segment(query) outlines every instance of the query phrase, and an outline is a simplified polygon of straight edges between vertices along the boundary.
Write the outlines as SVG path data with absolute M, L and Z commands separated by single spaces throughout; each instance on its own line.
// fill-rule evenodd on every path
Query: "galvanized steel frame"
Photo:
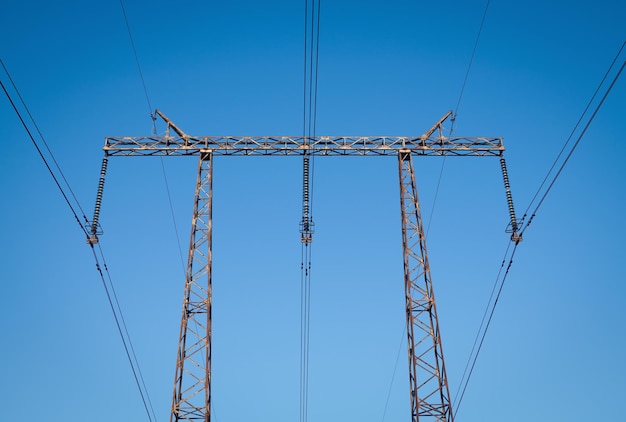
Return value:
M 409 364 L 410 393 L 412 421 L 424 420 L 442 422 L 453 422 L 453 417 L 435 301 L 431 277 L 425 237 L 412 160 L 411 152 L 407 150 L 398 152 L 404 268 L 404 276 L 406 307 L 407 340 Z
M 179 342 L 170 421 L 210 421 L 211 409 L 211 314 L 212 198 L 212 168 L 214 156 L 242 156 L 257 155 L 280 156 L 306 155 L 335 156 L 398 156 L 401 207 L 410 387 L 412 422 L 428 420 L 440 422 L 453 422 L 453 418 L 438 321 L 412 160 L 412 156 L 469 156 L 502 157 L 504 150 L 502 138 L 486 138 L 444 137 L 442 124 L 452 113 L 447 113 L 428 131 L 418 137 L 353 137 L 349 136 L 293 137 L 234 137 L 230 136 L 210 137 L 188 136 L 161 113 L 156 111 L 168 124 L 166 137 L 106 137 L 104 149 L 105 156 L 200 156 L 199 163 Z M 170 136 L 170 127 L 179 136 Z M 95 232 L 92 237 L 97 240 Z
M 394 137 L 382 136 L 378 137 L 340 136 L 300 137 L 235 137 L 231 136 L 209 137 L 171 136 L 159 137 L 107 137 L 104 148 L 106 156 L 183 156 L 198 155 L 202 151 L 210 150 L 215 155 L 276 155 L 280 156 L 291 155 L 350 156 L 360 155 L 381 156 L 396 156 L 400 150 L 410 150 L 414 155 L 433 156 L 500 156 L 504 150 L 501 138 L 476 138 L 433 136 L 429 134 L 416 137 Z
M 170 421 L 210 421 L 211 405 L 211 379 L 212 299 L 212 176 L 213 158 L 211 152 L 205 151 L 200 154 L 196 186 L 193 216 L 185 284 L 185 291 L 182 309 L 182 314 Z

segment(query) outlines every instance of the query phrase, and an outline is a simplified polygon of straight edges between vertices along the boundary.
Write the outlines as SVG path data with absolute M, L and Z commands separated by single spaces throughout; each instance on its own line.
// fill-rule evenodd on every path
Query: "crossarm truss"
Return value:
M 384 155 L 396 156 L 400 150 L 410 150 L 413 155 L 434 156 L 501 156 L 504 150 L 502 138 L 486 138 L 446 137 L 440 134 L 438 136 L 398 137 L 323 136 L 319 137 L 274 137 L 270 136 L 252 137 L 219 136 L 213 137 L 170 136 L 160 137 L 107 137 L 104 148 L 106 156 L 181 156 L 198 155 L 203 151 L 211 150 L 214 155 L 304 155 L 306 150 L 307 155 L 342 156 Z

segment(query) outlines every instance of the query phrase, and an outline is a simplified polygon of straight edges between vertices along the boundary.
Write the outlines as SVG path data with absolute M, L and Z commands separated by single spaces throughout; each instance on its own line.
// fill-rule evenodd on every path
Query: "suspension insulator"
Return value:
M 87 242 L 89 244 L 98 244 L 98 235 L 102 234 L 100 230 L 99 223 L 99 215 L 101 206 L 106 173 L 108 162 L 108 157 L 104 156 L 102 163 L 101 170 L 96 199 L 94 210 L 94 215 L 91 224 L 91 230 L 90 237 L 88 237 Z
M 301 242 L 306 243 L 312 243 L 312 235 L 314 232 L 314 224 L 310 215 L 310 182 L 309 157 L 306 153 L 303 158 L 303 198 L 302 219 L 300 223 Z
M 516 233 L 519 229 L 519 223 L 516 217 L 515 212 L 510 186 L 506 164 L 504 157 L 500 155 L 500 161 L 502 172 L 506 195 L 510 218 L 509 228 L 507 228 L 507 232 L 512 233 L 511 239 L 514 241 L 520 241 L 521 237 Z

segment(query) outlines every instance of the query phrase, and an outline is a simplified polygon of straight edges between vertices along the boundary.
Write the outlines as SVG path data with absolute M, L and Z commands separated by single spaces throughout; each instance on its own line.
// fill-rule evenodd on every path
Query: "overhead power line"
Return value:
M 157 133 L 156 132 L 156 116 L 154 115 L 145 81 L 139 59 L 133 38 L 131 30 L 124 5 L 123 0 L 120 0 L 120 4 L 129 37 L 130 42 L 140 77 L 149 111 L 149 114 L 152 121 L 153 127 L 153 132 Z
M 140 394 L 141 399 L 149 421 L 157 420 L 139 364 L 123 314 L 116 294 L 111 276 L 100 244 L 98 244 L 99 252 L 108 280 L 108 286 L 97 254 L 94 245 L 90 244 L 95 262 L 96 267 L 102 282 L 116 325 L 120 337 L 128 360 L 129 361 L 135 382 Z
M 311 284 L 312 236 L 314 232 L 314 225 L 312 215 L 312 200 L 314 159 L 305 148 L 303 156 L 303 183 L 302 216 L 300 224 L 301 242 L 301 286 L 300 349 L 300 422 L 308 421 L 309 357 L 310 346 Z M 317 102 L 319 59 L 320 21 L 320 0 L 305 1 L 304 22 L 303 98 L 303 134 L 304 144 L 308 145 L 308 139 L 316 137 Z
M 88 239 L 90 235 L 88 229 L 89 223 L 80 204 L 40 130 L 2 60 L 0 59 L 1 64 L 17 95 L 21 102 L 47 151 L 73 199 L 77 208 L 81 211 L 85 224 L 82 223 L 75 208 L 65 190 L 36 140 L 3 82 L 0 79 L 0 85 L 30 139 L 67 205 L 75 220 Z M 99 274 L 121 338 L 131 369 L 149 420 L 153 421 L 147 404 L 154 413 L 136 355 L 132 346 L 131 338 L 124 320 L 122 311 L 114 291 L 112 279 L 105 264 L 105 271 L 108 277 L 108 286 L 99 259 L 93 244 L 87 242 L 91 248 L 97 270 Z M 101 259 L 105 262 L 104 253 L 100 248 Z
M 475 41 L 469 62 L 466 71 L 458 98 L 451 120 L 451 126 L 449 132 L 449 137 L 451 137 L 454 129 L 454 126 L 463 95 L 468 81 L 473 62 L 478 46 L 480 38 L 491 0 L 487 0 Z M 428 237 L 430 229 L 432 223 L 443 176 L 447 157 L 444 155 L 438 177 L 433 200 L 425 232 L 426 239 Z M 386 414 L 387 407 L 389 399 L 389 395 L 393 386 L 393 382 L 395 378 L 395 374 L 398 363 L 398 359 L 396 359 L 390 386 L 386 401 L 382 419 L 384 421 Z
M 540 200 L 534 209 L 530 219 L 520 230 L 518 238 L 515 242 L 513 249 L 509 255 L 510 242 L 509 242 L 499 271 L 497 276 L 480 326 L 475 339 L 474 344 L 466 365 L 462 379 L 457 390 L 457 396 L 453 405 L 455 418 L 472 375 L 486 336 L 505 283 L 513 263 L 514 256 L 523 234 L 528 227 L 570 158 L 591 124 L 626 66 L 626 59 L 621 66 L 605 91 L 601 99 L 595 108 L 574 144 L 550 181 Z M 559 159 L 578 128 L 613 69 L 623 51 L 626 42 L 624 42 L 615 57 L 568 138 L 564 146 L 544 179 L 527 210 L 531 208 L 532 204 L 538 196 L 549 179 L 550 174 L 557 164 Z M 503 268 L 507 269 L 502 273 Z
M 454 110 L 454 113 L 451 119 L 451 123 L 450 136 L 451 136 L 454 126 L 457 115 L 460 105 L 470 73 L 480 39 L 486 18 L 490 3 L 490 0 L 487 0 L 481 21 L 476 38 L 470 59 L 463 82 L 462 86 L 456 106 Z
M 81 221 L 76 210 L 69 199 L 69 198 L 56 175 L 38 144 L 8 91 L 0 79 L 0 84 L 13 109 L 20 121 L 28 136 L 51 176 L 78 224 L 87 237 L 87 230 Z M 0 58 L 0 62 L 20 101 L 37 131 L 47 151 L 56 167 L 62 179 L 70 192 L 73 199 L 82 214 L 83 219 L 87 224 L 87 219 L 83 210 L 70 187 L 54 156 L 32 116 L 3 61 Z
M 511 242 L 508 242 L 508 246 L 491 293 L 488 305 L 483 316 L 480 327 L 474 342 L 472 350 L 473 356 L 470 354 L 463 376 L 465 379 L 460 382 L 453 405 L 453 412 L 455 419 L 465 394 L 468 385 L 475 368 L 476 363 L 492 320 L 495 310 L 503 289 L 505 282 L 513 263 L 513 258 L 519 244 L 518 240 L 514 245 L 511 255 L 507 258 L 508 253 Z M 506 268 L 500 281 L 500 276 L 505 266 Z M 494 299 L 494 291 L 496 293 Z M 460 396 L 458 395 L 460 390 Z
M 132 34 L 132 32 L 128 18 L 123 1 L 124 0 L 120 0 L 120 4 L 125 24 L 128 32 L 129 40 L 133 53 L 137 67 L 138 72 L 142 85 L 153 126 L 153 133 L 156 133 L 156 116 L 151 105 L 150 98 L 137 51 Z M 165 188 L 168 200 L 170 212 L 172 219 L 174 231 L 178 247 L 179 255 L 183 272 L 184 274 L 185 268 L 179 234 L 175 218 L 174 208 L 172 202 L 167 173 L 162 157 L 161 158 L 161 165 Z
M 394 382 L 399 360 L 400 354 L 403 346 L 405 342 L 406 331 L 406 327 L 403 327 L 402 334 L 400 340 L 392 374 L 390 384 L 386 398 L 385 404 L 382 417 L 381 422 L 385 421 L 386 414 Z
M 533 220 L 538 210 L 541 206 L 577 147 L 605 101 L 621 74 L 626 64 L 626 60 L 624 60 L 590 117 L 578 136 L 575 142 L 564 159 L 556 172 L 552 177 L 541 197 L 534 209 L 529 219 L 523 226 L 520 232 L 521 236 Z M 626 44 L 626 40 L 621 46 L 595 91 L 567 139 L 563 147 L 556 158 L 526 210 L 523 217 L 525 219 L 532 205 L 541 192 L 559 161 L 567 146 L 573 137 L 585 116 L 589 110 L 601 89 L 607 80 L 623 51 Z
M 449 132 L 449 137 L 451 137 L 453 132 L 458 112 L 465 89 L 467 84 L 474 59 L 478 46 L 491 0 L 487 0 L 481 21 L 479 27 L 473 48 L 458 98 L 451 120 L 451 124 Z M 446 162 L 446 157 L 444 157 L 441 166 L 438 178 L 433 201 L 426 231 L 426 238 L 428 235 L 432 221 L 443 176 Z

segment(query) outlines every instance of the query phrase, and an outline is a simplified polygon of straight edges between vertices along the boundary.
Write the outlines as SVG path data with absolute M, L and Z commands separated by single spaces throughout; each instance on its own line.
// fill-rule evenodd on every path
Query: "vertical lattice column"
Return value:
M 183 304 L 172 405 L 170 421 L 210 421 L 211 392 L 210 388 L 211 372 L 211 314 L 212 214 L 212 151 L 203 151 L 200 156 L 194 207 Z
M 433 292 L 423 226 L 410 150 L 400 150 L 398 155 L 400 184 L 405 293 L 406 299 L 406 308 L 411 405 L 412 409 L 412 422 L 423 421 L 452 422 L 453 418 L 437 316 L 434 293 Z

